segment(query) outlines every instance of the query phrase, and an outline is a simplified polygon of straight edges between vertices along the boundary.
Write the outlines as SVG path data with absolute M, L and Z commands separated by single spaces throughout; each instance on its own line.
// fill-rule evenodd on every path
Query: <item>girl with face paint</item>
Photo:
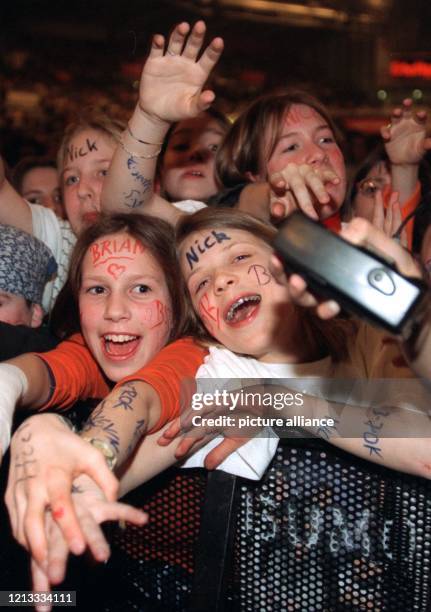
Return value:
M 23 546 L 29 546 L 39 564 L 46 555 L 44 528 L 45 508 L 49 502 L 49 490 L 55 491 L 57 501 L 52 506 L 52 515 L 63 528 L 72 551 L 81 553 L 87 542 L 98 560 L 105 559 L 109 553 L 106 542 L 90 516 L 92 537 L 88 535 L 84 522 L 81 531 L 71 505 L 62 501 L 64 493 L 69 498 L 72 475 L 84 471 L 92 477 L 110 500 L 117 494 L 117 482 L 104 463 L 103 452 L 108 453 L 120 465 L 127 460 L 141 437 L 159 429 L 179 412 L 179 391 L 182 380 L 194 376 L 206 351 L 190 338 L 175 340 L 193 328 L 186 310 L 184 292 L 177 264 L 173 233 L 169 225 L 159 220 L 141 215 L 116 215 L 104 218 L 81 234 L 72 255 L 69 278 L 53 314 L 59 334 L 71 336 L 52 351 L 39 355 L 23 355 L 1 366 L 1 385 L 12 403 L 34 408 L 69 407 L 78 398 L 102 398 L 108 395 L 113 382 L 119 384 L 90 417 L 81 434 L 85 441 L 69 431 L 56 415 L 42 415 L 28 419 L 16 433 L 11 447 L 13 456 L 7 496 L 14 534 Z M 111 514 L 106 514 L 101 489 L 88 486 L 88 478 L 84 477 L 83 490 L 92 496 L 102 501 L 102 520 L 118 515 L 142 523 L 142 516 L 121 505 L 114 507 Z M 33 457 L 39 466 L 32 478 L 26 479 L 28 468 L 18 459 L 27 453 L 30 437 Z M 65 567 L 54 566 L 51 580 L 60 581 Z M 39 586 L 46 586 L 47 575 L 35 573 L 35 580 Z M 156 454 L 152 454 L 151 470 L 159 471 Z M 78 460 L 78 472 L 65 468 Z M 85 499 L 79 496 L 77 513 Z M 59 481 L 55 475 L 61 472 L 63 476 Z M 119 443 L 128 440 L 125 446 Z
M 212 339 L 209 356 L 206 360 L 206 376 L 218 378 L 288 379 L 287 387 L 304 392 L 305 415 L 333 414 L 339 425 L 326 437 L 330 442 L 362 457 L 411 472 L 425 474 L 416 458 L 411 464 L 407 458 L 410 446 L 419 448 L 426 457 L 427 445 L 425 440 L 383 440 L 384 450 L 369 449 L 357 434 L 365 417 L 372 409 L 371 405 L 355 404 L 355 391 L 349 398 L 349 406 L 344 404 L 347 398 L 327 399 L 308 398 L 303 389 L 310 383 L 299 379 L 313 377 L 324 398 L 325 380 L 334 379 L 412 378 L 409 368 L 398 366 L 399 351 L 396 345 L 385 343 L 383 334 L 363 324 L 358 327 L 350 321 L 321 321 L 308 310 L 298 308 L 292 301 L 287 281 L 281 273 L 275 274 L 271 243 L 276 230 L 240 212 L 205 209 L 184 220 L 176 230 L 181 267 L 194 311 L 201 324 L 201 338 Z M 413 409 L 424 409 L 423 414 L 399 411 L 385 417 L 384 431 L 394 431 L 404 420 L 407 427 L 416 427 L 416 435 L 422 438 L 421 427 L 430 428 L 426 414 L 427 397 L 418 384 Z M 190 418 L 182 416 L 182 421 L 163 434 L 166 440 L 174 437 L 186 422 L 185 431 L 191 428 Z M 187 464 L 194 467 L 203 463 L 208 447 Z M 183 441 L 181 449 L 189 451 L 195 441 L 189 437 Z M 204 464 L 213 467 L 213 459 L 217 454 Z M 203 366 L 197 375 L 205 376 Z
M 50 248 L 56 260 L 58 268 L 56 277 L 52 282 L 48 283 L 44 293 L 43 304 L 46 311 L 51 311 L 55 300 L 66 279 L 71 252 L 76 241 L 76 237 L 89 225 L 95 222 L 100 212 L 100 199 L 101 187 L 108 170 L 115 146 L 123 125 L 96 111 L 89 110 L 83 112 L 81 117 L 67 127 L 58 153 L 57 162 L 62 197 L 67 219 L 60 218 L 51 210 L 37 203 L 31 204 L 21 197 L 5 178 L 3 164 L 0 159 L 0 221 L 5 224 L 12 225 L 31 233 Z
M 257 99 L 237 118 L 219 150 L 216 165 L 218 178 L 227 187 L 248 182 L 261 187 L 261 201 L 254 197 L 240 201 L 240 208 L 257 216 L 267 218 L 271 215 L 276 220 L 280 220 L 293 209 L 300 208 L 313 219 L 319 219 L 332 228 L 339 229 L 340 225 L 339 211 L 344 201 L 346 190 L 346 175 L 344 159 L 338 143 L 339 134 L 325 107 L 312 95 L 298 91 L 287 91 L 281 94 L 270 94 Z

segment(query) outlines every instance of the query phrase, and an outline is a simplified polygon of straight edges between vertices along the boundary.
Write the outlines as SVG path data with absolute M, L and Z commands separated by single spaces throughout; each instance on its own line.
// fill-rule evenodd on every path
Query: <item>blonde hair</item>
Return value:
M 72 139 L 81 132 L 90 129 L 97 130 L 117 143 L 126 126 L 124 122 L 120 120 L 110 118 L 102 112 L 92 108 L 88 108 L 83 110 L 76 120 L 68 124 L 64 133 L 57 155 L 57 167 L 60 174 L 64 167 L 67 154 L 67 149 Z

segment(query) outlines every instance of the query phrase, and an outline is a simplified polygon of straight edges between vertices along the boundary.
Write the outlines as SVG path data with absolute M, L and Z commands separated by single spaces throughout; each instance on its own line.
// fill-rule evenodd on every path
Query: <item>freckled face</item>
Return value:
M 209 229 L 192 234 L 184 240 L 180 247 L 180 256 L 181 268 L 191 296 L 193 307 L 210 334 L 222 344 L 234 352 L 248 354 L 262 361 L 272 361 L 276 358 L 280 336 L 287 342 L 292 335 L 296 319 L 292 305 L 288 303 L 288 296 L 286 287 L 276 283 L 269 271 L 269 263 L 273 251 L 265 242 L 246 231 L 226 229 L 225 231 Z
M 56 169 L 51 167 L 36 167 L 28 171 L 23 178 L 21 191 L 24 198 L 31 203 L 41 205 L 51 209 L 57 214 L 62 214 L 62 205 L 60 185 L 58 173 Z
M 61 182 L 63 187 L 64 203 L 66 210 L 67 216 L 75 233 L 79 234 L 84 228 L 95 222 L 100 211 L 100 199 L 102 188 L 115 148 L 115 142 L 105 134 L 95 129 L 89 129 L 80 132 L 71 139 L 66 150 L 64 166 L 61 176 Z
M 125 232 L 104 237 L 91 245 L 83 260 L 82 271 L 82 284 L 79 296 L 79 303 L 82 333 L 92 353 L 107 377 L 113 381 L 118 381 L 146 365 L 160 350 L 167 342 L 172 326 L 172 305 L 163 270 L 148 249 Z
M 171 201 L 179 201 L 187 199 L 192 199 L 204 202 L 218 191 L 214 174 L 214 162 L 216 152 L 224 135 L 225 131 L 220 124 L 205 113 L 203 113 L 196 118 L 179 122 L 170 137 L 164 157 L 161 172 L 161 189 Z
M 318 169 L 330 169 L 340 178 L 340 183 L 336 185 L 328 184 L 327 188 L 331 199 L 330 204 L 320 205 L 319 218 L 324 219 L 333 214 L 340 208 L 344 201 L 346 192 L 346 178 L 344 158 L 340 149 L 336 142 L 333 133 L 325 119 L 311 107 L 301 104 L 294 104 L 285 118 L 281 134 L 267 163 L 266 176 L 270 175 L 283 169 L 289 163 L 300 164 L 309 164 Z

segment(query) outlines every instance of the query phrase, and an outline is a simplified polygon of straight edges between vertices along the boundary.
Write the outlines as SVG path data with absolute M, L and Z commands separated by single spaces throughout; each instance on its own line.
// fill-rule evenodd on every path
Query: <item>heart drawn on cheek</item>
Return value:
M 114 263 L 112 263 L 108 266 L 107 270 L 108 274 L 110 274 L 114 279 L 118 279 L 124 272 L 127 268 L 123 265 L 119 265 Z

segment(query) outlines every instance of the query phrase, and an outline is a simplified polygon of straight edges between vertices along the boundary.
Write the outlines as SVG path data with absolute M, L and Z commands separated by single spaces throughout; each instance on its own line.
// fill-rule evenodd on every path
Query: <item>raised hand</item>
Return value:
M 270 195 L 270 211 L 274 221 L 280 221 L 296 209 L 300 209 L 310 217 L 316 220 L 320 219 L 319 210 L 322 205 L 330 203 L 330 196 L 325 186 L 327 183 L 338 184 L 340 180 L 332 170 L 315 168 L 307 164 L 298 165 L 290 162 L 283 170 L 275 173 L 269 177 Z
M 412 108 L 413 102 L 409 97 L 402 102 L 402 107 L 398 107 L 393 110 L 389 124 L 381 128 L 381 134 L 385 143 L 385 149 L 392 164 L 406 165 L 413 164 L 418 164 L 427 150 L 431 149 L 431 138 L 426 138 L 426 131 L 427 115 L 426 111 L 422 110 L 414 112 Z
M 372 224 L 385 233 L 387 237 L 392 237 L 398 230 L 402 222 L 401 210 L 397 192 L 392 192 L 389 198 L 388 205 L 385 211 L 382 190 L 377 190 L 374 196 L 374 204 Z M 401 234 L 400 242 L 403 247 L 407 248 L 407 236 L 405 228 Z
M 110 547 L 99 525 L 106 521 L 126 521 L 139 526 L 144 525 L 147 521 L 147 515 L 141 511 L 126 504 L 115 502 L 108 502 L 101 489 L 87 475 L 82 475 L 74 481 L 73 486 L 74 491 L 72 496 L 74 508 L 84 534 L 87 547 L 96 561 L 102 562 L 108 560 L 110 553 Z M 33 587 L 35 591 L 49 591 L 51 585 L 59 584 L 64 580 L 69 552 L 69 547 L 57 523 L 52 516 L 52 512 L 48 510 L 45 514 L 44 528 L 47 536 L 47 556 L 45 562 L 40 566 L 33 558 L 31 567 L 32 571 Z M 49 606 L 37 606 L 38 610 L 50 610 Z
M 380 229 L 376 227 L 367 220 L 360 218 L 355 218 L 341 229 L 340 236 L 352 244 L 374 251 L 380 252 L 383 256 L 393 261 L 400 273 L 406 276 L 414 278 L 421 278 L 421 273 L 417 264 L 411 254 L 396 241 L 391 238 Z
M 338 315 L 341 309 L 338 303 L 333 300 L 321 300 L 308 290 L 307 282 L 298 274 L 286 275 L 282 262 L 276 255 L 272 256 L 270 264 L 270 270 L 271 274 L 277 283 L 286 285 L 288 289 L 290 301 L 300 307 L 305 308 L 314 308 L 320 319 L 329 319 Z
M 215 37 L 198 58 L 204 42 L 206 27 L 204 21 L 198 21 L 191 29 L 188 23 L 183 22 L 175 27 L 165 48 L 165 39 L 161 34 L 154 35 L 150 52 L 144 66 L 140 82 L 139 107 L 142 111 L 153 117 L 162 121 L 172 122 L 195 116 L 209 107 L 216 95 L 210 90 L 202 90 L 208 77 L 221 55 L 223 48 L 223 40 Z

